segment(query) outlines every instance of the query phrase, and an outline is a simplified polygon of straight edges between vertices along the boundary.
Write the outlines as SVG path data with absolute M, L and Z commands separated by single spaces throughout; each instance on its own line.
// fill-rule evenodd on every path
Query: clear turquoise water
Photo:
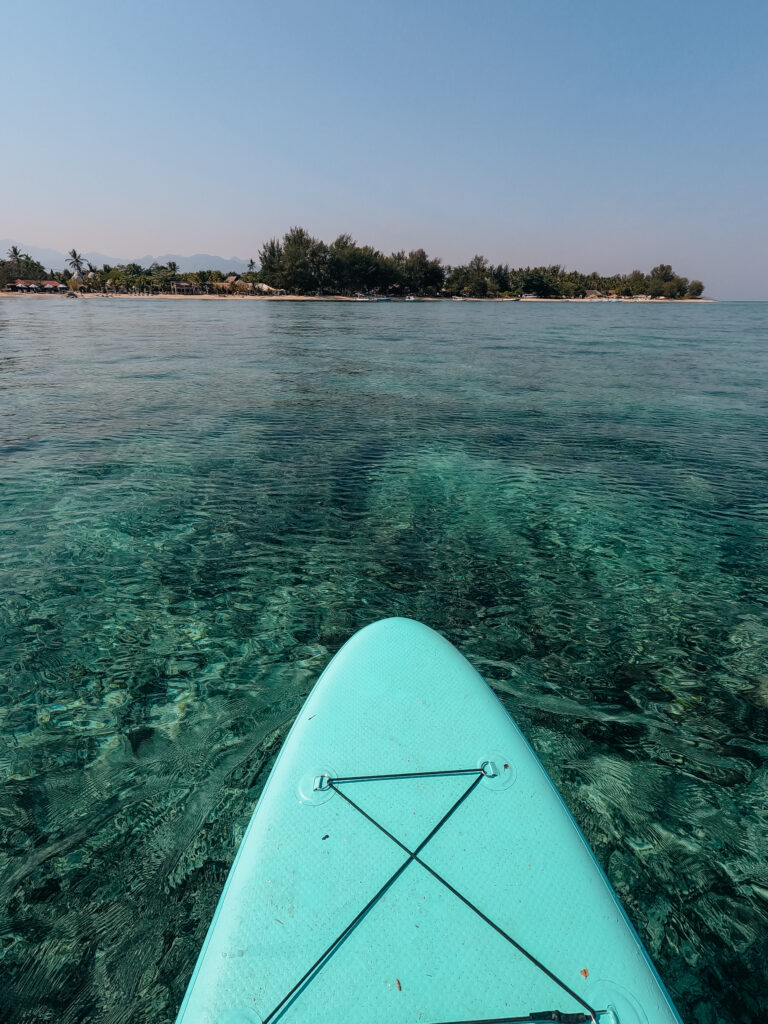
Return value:
M 768 305 L 346 304 L 0 299 L 0 1017 L 11 1022 L 172 1022 L 226 874 L 272 758 L 315 677 L 353 630 L 382 615 L 419 617 L 455 642 L 491 683 L 525 730 L 579 820 L 688 1022 L 764 1020 L 768 954 Z

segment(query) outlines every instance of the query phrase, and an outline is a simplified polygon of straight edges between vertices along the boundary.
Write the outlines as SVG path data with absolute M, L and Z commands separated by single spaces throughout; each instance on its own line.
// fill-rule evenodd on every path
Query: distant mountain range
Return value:
M 157 257 L 150 255 L 129 258 L 108 256 L 101 253 L 89 251 L 82 254 L 84 258 L 100 269 L 105 263 L 114 266 L 133 263 L 146 267 L 153 263 L 164 264 L 173 261 L 177 264 L 180 273 L 202 270 L 217 270 L 227 273 L 242 273 L 247 270 L 248 261 L 235 257 L 228 259 L 209 254 L 201 253 L 188 256 L 169 253 Z M 66 268 L 66 254 L 56 250 L 27 245 L 13 239 L 0 239 L 0 259 L 4 259 L 10 246 L 16 245 L 33 259 L 39 261 L 45 268 L 60 271 Z

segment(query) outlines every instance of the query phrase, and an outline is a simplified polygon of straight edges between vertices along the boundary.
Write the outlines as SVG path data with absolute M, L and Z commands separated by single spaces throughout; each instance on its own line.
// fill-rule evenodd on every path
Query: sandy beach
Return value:
M 127 299 L 138 301 L 158 301 L 271 302 L 352 302 L 371 301 L 348 296 L 333 295 L 321 296 L 299 295 L 223 295 L 151 294 L 116 294 L 83 292 L 77 294 L 77 298 L 91 301 L 100 300 Z M 458 299 L 446 297 L 420 297 L 415 300 L 424 303 L 449 302 L 456 301 L 480 303 L 511 303 L 515 302 L 536 303 L 609 303 L 679 304 L 684 303 L 691 304 L 712 303 L 718 301 L 710 298 L 686 299 L 623 297 L 613 299 L 603 298 L 547 298 L 523 297 L 519 299 L 509 298 L 482 298 L 462 297 Z M 21 292 L 0 292 L 0 298 L 24 300 L 57 301 L 73 297 L 66 295 L 52 295 Z M 405 302 L 404 298 L 392 297 L 392 302 Z

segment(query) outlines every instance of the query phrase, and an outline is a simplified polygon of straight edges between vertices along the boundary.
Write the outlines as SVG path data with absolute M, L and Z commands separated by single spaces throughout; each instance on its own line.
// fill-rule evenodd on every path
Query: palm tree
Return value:
M 178 271 L 178 264 L 172 260 L 167 263 L 167 268 L 170 273 L 175 276 Z
M 81 274 L 84 266 L 84 257 L 73 248 L 68 254 L 67 264 L 72 268 L 75 274 Z
M 256 265 L 253 259 L 251 258 L 248 263 L 247 268 L 248 273 L 253 273 Z
M 18 246 L 12 245 L 7 252 L 8 259 L 14 266 L 14 272 L 18 275 L 21 271 L 21 264 L 30 259 L 29 255 L 22 252 Z

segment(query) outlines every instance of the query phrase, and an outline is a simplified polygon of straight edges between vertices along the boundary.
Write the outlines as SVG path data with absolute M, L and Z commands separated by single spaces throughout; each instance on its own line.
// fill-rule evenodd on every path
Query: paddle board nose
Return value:
M 403 617 L 377 621 L 355 634 L 332 659 L 306 701 L 279 754 L 232 867 L 179 1014 L 176 1024 L 327 1024 L 327 1020 L 390 1024 L 529 1021 L 591 1021 L 601 1024 L 680 1024 L 680 1020 L 649 958 L 574 819 L 520 730 L 475 669 L 447 640 L 423 624 Z

